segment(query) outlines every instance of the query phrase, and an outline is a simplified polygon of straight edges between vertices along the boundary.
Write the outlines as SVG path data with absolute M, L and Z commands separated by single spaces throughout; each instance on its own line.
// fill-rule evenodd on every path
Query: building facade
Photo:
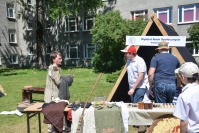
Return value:
M 42 27 L 42 31 L 44 47 L 44 51 L 43 52 L 45 57 L 46 65 L 49 65 L 49 55 L 53 50 L 57 50 L 61 52 L 63 57 L 63 66 L 90 66 L 90 62 L 94 52 L 96 46 L 92 44 L 92 35 L 90 34 L 90 30 L 93 25 L 93 20 L 94 16 L 85 16 L 81 14 L 77 16 L 67 16 L 63 18 L 59 19 L 55 21 L 51 21 L 46 11 L 48 7 L 47 4 L 44 13 L 44 20 L 42 25 L 38 25 L 37 20 L 38 16 L 36 10 L 36 0 L 24 0 L 25 5 L 30 7 L 28 11 L 23 11 L 20 9 L 24 8 L 22 4 L 18 4 L 17 0 L 1 0 L 0 5 L 0 17 L 1 15 L 0 24 L 0 65 L 4 67 L 10 67 L 14 66 L 23 67 L 30 67 L 35 65 L 37 58 L 37 40 L 36 31 L 38 27 Z M 199 0 L 189 0 L 173 1 L 165 0 L 161 2 L 157 0 L 111 0 L 103 0 L 106 6 L 100 9 L 99 8 L 99 12 L 105 12 L 109 10 L 120 10 L 121 16 L 125 19 L 135 20 L 143 16 L 147 21 L 147 18 L 151 16 L 152 13 L 156 13 L 158 18 L 165 23 L 172 25 L 177 32 L 181 36 L 186 36 L 189 38 L 187 30 L 191 25 L 199 21 Z M 199 55 L 198 49 L 194 49 L 192 52 L 196 59 Z M 187 38 L 187 47 L 191 42 Z

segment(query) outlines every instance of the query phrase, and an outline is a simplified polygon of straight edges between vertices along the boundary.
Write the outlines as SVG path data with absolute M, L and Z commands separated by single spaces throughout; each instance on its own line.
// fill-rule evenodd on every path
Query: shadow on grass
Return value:
M 16 72 L 15 69 L 7 68 L 2 68 L 4 69 L 0 69 L 0 76 L 8 76 L 15 75 L 24 74 L 28 74 L 24 72 Z

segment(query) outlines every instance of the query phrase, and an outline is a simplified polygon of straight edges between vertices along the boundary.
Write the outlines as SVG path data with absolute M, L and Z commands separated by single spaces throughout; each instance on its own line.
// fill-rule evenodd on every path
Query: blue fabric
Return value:
M 153 93 L 154 91 L 155 101 L 157 103 L 172 103 L 173 99 L 175 95 L 176 88 L 176 84 L 171 84 L 159 82 L 155 82 L 154 84 Z
M 179 67 L 180 65 L 180 64 L 177 58 L 169 53 L 159 53 L 161 54 L 157 54 L 154 56 L 153 57 L 151 61 L 150 67 L 155 68 L 156 68 L 156 70 L 154 76 L 154 82 L 159 81 L 157 82 L 171 83 L 175 83 L 175 75 L 174 73 L 175 69 Z
M 181 87 L 177 87 L 175 93 L 175 95 L 172 102 L 174 104 L 176 104 L 178 96 L 179 96 L 182 91 L 182 88 Z
M 146 93 L 146 89 L 148 88 L 137 88 L 134 92 L 132 96 L 131 94 L 131 102 L 134 103 L 142 102 L 145 94 Z

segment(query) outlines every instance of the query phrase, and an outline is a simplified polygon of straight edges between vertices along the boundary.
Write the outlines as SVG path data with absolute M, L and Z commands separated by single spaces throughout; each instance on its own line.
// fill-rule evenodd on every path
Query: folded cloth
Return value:
M 85 110 L 83 117 L 83 121 L 81 129 L 82 129 L 81 132 L 82 133 L 96 133 L 95 122 L 94 112 L 94 108 L 91 106 Z M 76 111 L 72 110 L 72 118 L 71 133 L 76 133 L 79 121 L 80 118 L 83 110 L 83 108 L 78 108 Z
M 51 103 L 42 107 L 42 112 L 44 115 L 44 123 L 47 124 L 51 124 L 55 127 L 55 131 L 59 133 L 61 133 L 63 129 L 63 124 L 64 110 L 67 104 L 68 106 L 68 103 L 66 102 L 59 102 L 57 103 Z
M 111 106 L 107 104 L 107 105 L 105 106 L 101 109 L 95 109 L 94 113 L 95 121 L 96 133 L 110 133 L 108 132 L 114 133 L 112 132 L 117 133 L 125 133 L 124 126 L 121 113 L 121 108 L 116 105 Z

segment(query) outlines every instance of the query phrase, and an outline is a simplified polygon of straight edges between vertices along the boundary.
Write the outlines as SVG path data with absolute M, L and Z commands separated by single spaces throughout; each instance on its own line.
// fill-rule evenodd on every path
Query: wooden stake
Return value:
M 84 107 L 81 115 L 79 120 L 77 129 L 76 133 L 80 133 L 81 129 L 81 126 L 83 122 L 83 118 L 86 107 L 87 104 L 96 86 L 102 75 L 102 73 L 100 73 L 100 76 L 99 74 L 98 78 L 95 83 L 89 95 L 88 96 L 86 103 L 85 102 Z

